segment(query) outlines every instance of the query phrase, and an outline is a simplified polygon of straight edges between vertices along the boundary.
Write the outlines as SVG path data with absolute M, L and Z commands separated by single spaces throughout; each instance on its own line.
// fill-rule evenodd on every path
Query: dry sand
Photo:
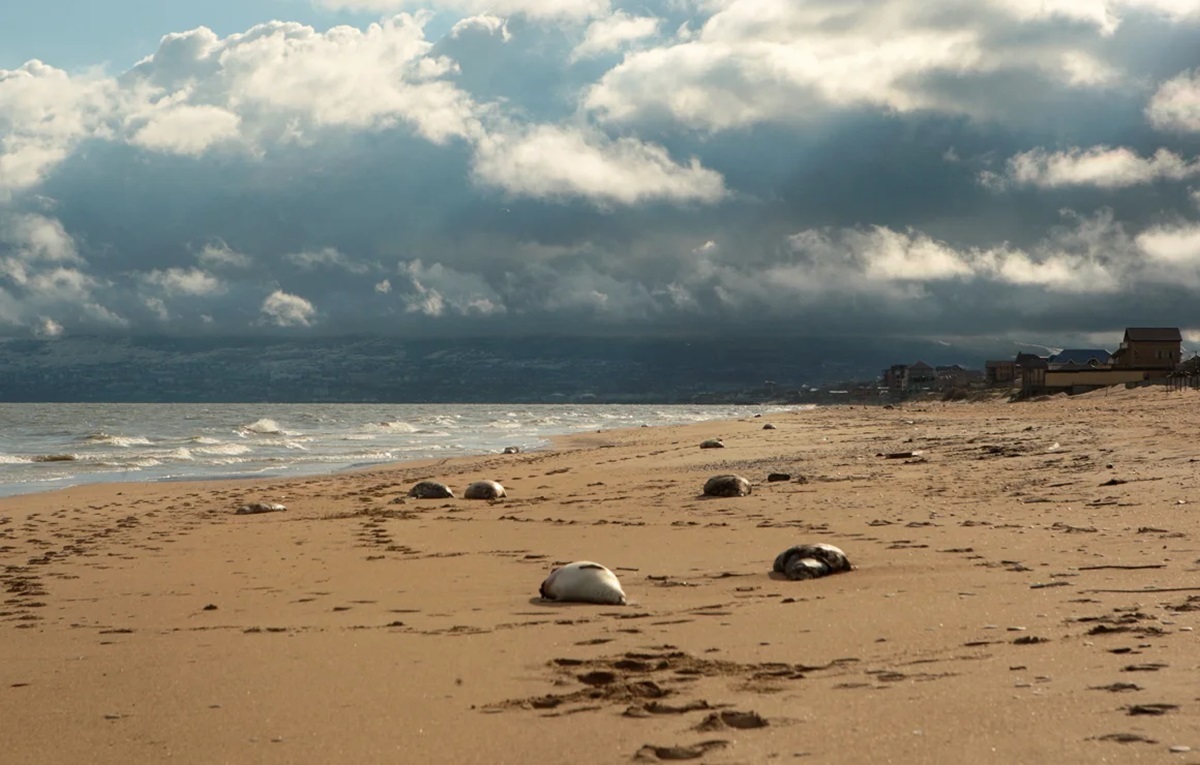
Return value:
M 563 440 L 554 451 L 473 458 L 286 481 L 94 486 L 0 501 L 0 759 L 5 763 L 261 762 L 266 763 L 607 763 L 684 760 L 718 763 L 1200 763 L 1200 575 L 1200 497 L 1196 490 L 1200 392 L 1116 391 L 1021 404 L 932 404 L 797 412 L 761 419 L 591 434 Z M 617 572 L 632 603 L 623 607 L 542 603 L 537 587 L 553 565 L 583 558 L 602 562 Z M 768 575 L 775 554 L 806 540 L 836 543 L 857 569 L 813 581 L 780 581 Z M 504 502 L 405 499 L 408 486 L 424 477 L 462 487 L 478 477 L 500 480 L 510 495 Z M 748 498 L 701 498 L 704 479 L 721 472 L 739 472 L 755 484 Z M 234 516 L 240 503 L 284 502 L 287 512 Z M 699 450 L 702 439 L 723 437 L 725 450 Z M 772 471 L 791 473 L 791 481 L 766 482 Z M 915 458 L 890 459 L 880 454 L 916 450 Z

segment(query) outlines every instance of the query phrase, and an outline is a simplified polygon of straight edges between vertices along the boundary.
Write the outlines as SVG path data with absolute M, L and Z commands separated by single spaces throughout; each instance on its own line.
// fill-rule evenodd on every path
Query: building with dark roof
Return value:
M 1126 329 L 1123 340 L 1119 348 L 1113 355 L 1113 367 L 1120 369 L 1160 370 L 1171 371 L 1181 362 L 1181 351 L 1182 337 L 1179 329 L 1172 327 L 1132 327 Z

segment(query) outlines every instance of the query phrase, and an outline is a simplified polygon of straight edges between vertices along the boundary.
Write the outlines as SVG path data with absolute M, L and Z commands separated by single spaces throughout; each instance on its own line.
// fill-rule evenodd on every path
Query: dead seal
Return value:
M 463 495 L 465 499 L 471 499 L 488 500 L 501 498 L 506 496 L 505 489 L 500 483 L 490 480 L 481 480 L 472 483 L 466 488 Z
M 611 571 L 601 564 L 590 561 L 577 561 L 554 569 L 542 583 L 539 591 L 542 598 L 553 601 L 592 603 L 610 605 L 624 605 L 627 601 L 618 579 Z
M 719 439 L 713 438 L 715 439 L 708 439 L 700 443 L 700 449 L 721 448 L 725 448 L 724 442 Z
M 256 502 L 246 504 L 241 506 L 235 510 L 235 514 L 243 515 L 250 514 L 257 514 L 273 512 L 281 512 L 287 509 L 285 505 L 274 503 L 268 503 Z
M 434 499 L 455 498 L 452 490 L 444 484 L 430 480 L 422 480 L 412 486 L 408 493 L 408 496 L 420 499 Z
M 824 543 L 792 546 L 778 555 L 774 562 L 773 570 L 792 580 L 800 580 L 816 578 L 853 569 L 844 552 L 840 548 Z
M 748 495 L 752 493 L 751 485 L 748 480 L 740 476 L 732 474 L 725 474 L 712 477 L 706 481 L 703 490 L 704 495 L 720 497 L 738 497 Z

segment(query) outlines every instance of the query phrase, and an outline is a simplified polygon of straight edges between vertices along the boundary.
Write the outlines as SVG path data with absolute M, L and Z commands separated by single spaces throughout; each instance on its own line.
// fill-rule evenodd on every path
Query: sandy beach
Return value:
M 0 736 L 4 763 L 602 763 L 677 761 L 721 763 L 1200 763 L 1200 497 L 1196 493 L 1200 392 L 1111 391 L 1021 403 L 921 403 L 890 408 L 836 407 L 736 421 L 594 433 L 561 439 L 553 450 L 419 463 L 299 480 L 99 485 L 0 500 Z M 580 559 L 599 561 L 617 573 L 631 602 L 624 606 L 547 603 L 537 589 L 553 566 Z M 786 581 L 769 574 L 776 553 L 802 542 L 831 542 L 846 551 L 855 570 L 811 581 Z M 509 492 L 502 502 L 407 499 L 409 486 L 427 477 L 460 489 L 477 478 L 497 479 Z M 750 497 L 704 498 L 700 490 L 708 476 L 733 472 L 754 483 Z M 246 502 L 284 503 L 286 512 L 235 515 Z M 725 449 L 697 447 L 717 436 Z

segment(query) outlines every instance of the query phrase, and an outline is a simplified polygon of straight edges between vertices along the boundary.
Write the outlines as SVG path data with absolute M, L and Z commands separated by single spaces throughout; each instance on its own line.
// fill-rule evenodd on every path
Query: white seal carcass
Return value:
M 627 603 L 626 597 L 616 576 L 606 566 L 590 561 L 577 561 L 552 570 L 540 587 L 541 597 L 548 600 L 591 603 L 611 605 L 623 605 Z
M 463 495 L 465 499 L 475 499 L 488 500 L 501 498 L 506 496 L 505 489 L 500 483 L 490 480 L 481 480 L 472 483 L 466 488 Z

